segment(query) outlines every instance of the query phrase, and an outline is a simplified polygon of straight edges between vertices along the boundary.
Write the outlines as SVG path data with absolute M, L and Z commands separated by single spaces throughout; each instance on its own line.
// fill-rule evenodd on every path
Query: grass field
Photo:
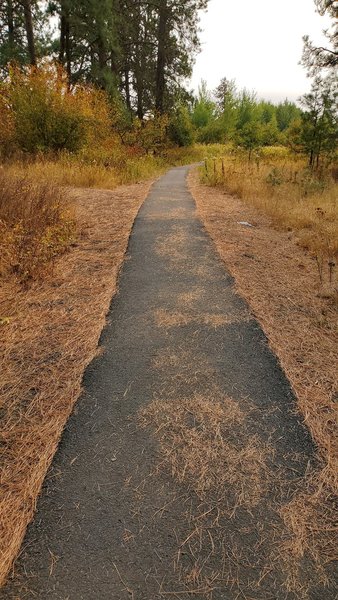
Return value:
M 47 181 L 51 183 L 63 186 L 80 187 L 93 187 L 105 189 L 113 189 L 119 185 L 134 183 L 161 175 L 167 168 L 200 162 L 206 158 L 223 155 L 225 151 L 225 146 L 218 144 L 207 146 L 198 144 L 192 147 L 168 149 L 157 155 L 152 153 L 135 156 L 130 156 L 126 153 L 116 156 L 108 152 L 101 152 L 95 151 L 89 152 L 87 148 L 81 153 L 75 154 L 65 153 L 53 158 L 46 156 L 24 159 L 13 159 L 3 164 L 2 170 L 9 175 L 23 177 L 40 182 Z
M 228 154 L 222 158 L 207 160 L 201 172 L 201 181 L 208 185 L 224 188 L 227 192 L 234 194 L 270 217 L 276 228 L 296 232 L 298 242 L 315 257 L 320 283 L 329 285 L 333 294 L 337 275 L 338 243 L 338 185 L 332 177 L 332 170 L 328 170 L 318 175 L 310 172 L 306 167 L 305 159 L 287 153 L 286 149 L 274 149 L 268 149 L 256 160 L 248 161 L 246 156 Z

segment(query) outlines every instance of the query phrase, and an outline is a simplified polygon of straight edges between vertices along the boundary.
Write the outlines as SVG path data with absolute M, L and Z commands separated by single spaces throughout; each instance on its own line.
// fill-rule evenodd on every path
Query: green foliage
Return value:
M 287 137 L 285 133 L 292 121 L 301 115 L 300 109 L 293 103 L 286 100 L 282 103 L 275 105 L 270 102 L 257 100 L 254 92 L 250 92 L 246 89 L 238 91 L 234 82 L 224 77 L 212 95 L 207 89 L 204 81 L 201 85 L 192 110 L 191 119 L 196 131 L 196 139 L 202 143 L 208 144 L 213 143 L 232 143 L 248 150 L 251 156 L 252 150 L 261 146 L 269 146 L 286 143 Z
M 77 151 L 85 142 L 84 122 L 83 117 L 78 113 L 76 107 L 67 94 L 63 95 L 61 89 L 51 89 L 49 80 L 38 74 L 25 78 L 20 74 L 15 74 L 12 79 L 10 90 L 10 100 L 14 117 L 16 141 L 21 149 L 34 153 L 49 150 L 55 151 L 66 149 L 70 151 Z
M 197 141 L 204 144 L 215 144 L 224 142 L 226 137 L 223 122 L 219 119 L 218 119 L 211 122 L 203 128 L 198 129 L 196 133 Z
M 0 75 L 4 76 L 8 75 L 8 63 L 16 63 L 22 65 L 28 64 L 30 60 L 28 48 L 24 14 L 24 4 L 22 0 L 3 0 L 0 3 Z M 46 8 L 47 6 L 37 0 L 31 0 L 33 27 L 34 27 L 35 49 L 39 59 L 47 55 L 51 49 L 51 45 L 50 41 L 51 35 Z
M 193 129 L 191 121 L 190 116 L 186 107 L 180 104 L 176 109 L 171 118 L 169 124 L 168 132 L 170 140 L 179 147 L 183 147 L 192 145 L 194 140 L 194 136 Z
M 138 146 L 147 153 L 154 152 L 155 154 L 163 150 L 166 144 L 167 138 L 168 117 L 165 115 L 158 115 L 143 122 L 137 119 L 134 122 L 134 133 L 136 133 L 136 137 L 135 141 L 137 146 Z
M 224 113 L 225 107 L 228 103 L 236 98 L 237 94 L 235 82 L 234 80 L 229 80 L 225 77 L 221 79 L 220 83 L 216 89 L 214 93 L 217 108 L 220 114 Z
M 331 28 L 324 30 L 324 34 L 327 40 L 326 44 L 318 47 L 311 41 L 308 35 L 303 37 L 304 45 L 303 49 L 302 62 L 303 66 L 308 70 L 308 74 L 313 77 L 319 75 L 324 70 L 336 77 L 336 72 L 338 64 L 338 37 L 337 33 L 338 5 L 336 0 L 315 0 L 315 4 L 318 11 L 321 15 L 328 14 L 332 19 L 332 24 Z
M 199 129 L 207 127 L 211 121 L 213 121 L 215 114 L 215 105 L 212 100 L 210 92 L 207 89 L 205 81 L 202 81 L 198 91 L 198 95 L 194 103 L 192 112 L 191 117 L 192 122 L 195 128 Z
M 303 151 L 308 154 L 310 167 L 318 167 L 322 156 L 328 161 L 334 157 L 336 153 L 338 138 L 338 86 L 335 77 L 322 78 L 318 75 L 314 81 L 310 93 L 302 96 L 302 102 L 306 109 L 302 116 L 302 126 L 298 141 Z
M 111 121 L 111 113 L 105 96 L 99 91 L 78 87 L 76 91 L 70 92 L 67 86 L 67 81 L 62 70 L 50 68 L 42 69 L 28 68 L 24 72 L 17 69 L 12 70 L 10 80 L 2 86 L 2 92 L 7 101 L 2 106 L 10 116 L 8 136 L 19 149 L 32 153 L 67 151 L 72 152 L 79 151 L 94 135 L 98 140 L 108 133 Z
M 56 58 L 67 72 L 70 85 L 89 83 L 105 90 L 113 98 L 122 97 L 129 112 L 142 120 L 155 112 L 170 112 L 177 99 L 177 92 L 181 90 L 184 82 L 191 74 L 194 57 L 199 48 L 199 11 L 207 7 L 208 0 L 187 0 L 183 2 L 173 2 L 169 0 L 137 0 L 28 0 L 2 0 L 0 8 L 0 74 L 7 76 L 9 63 L 41 65 L 39 59 L 47 57 L 55 62 Z M 57 22 L 58 28 L 56 35 L 52 32 Z
M 295 104 L 290 102 L 286 99 L 283 103 L 279 103 L 276 108 L 276 116 L 278 127 L 281 132 L 286 131 L 293 121 L 299 119 L 301 115 L 301 111 Z
M 259 115 L 258 106 L 255 93 L 245 89 L 240 92 L 238 100 L 237 115 L 238 113 L 236 128 L 241 131 L 246 125 L 259 120 Z
M 251 158 L 252 152 L 255 149 L 259 148 L 262 144 L 262 126 L 259 122 L 255 120 L 251 120 L 246 122 L 237 133 L 236 138 L 237 145 L 243 148 L 249 152 L 249 158 Z
M 275 112 L 273 113 L 270 121 L 261 125 L 261 139 L 262 145 L 267 146 L 272 146 L 277 143 L 278 143 L 281 138 L 280 136 L 280 132 L 278 128 L 277 120 Z

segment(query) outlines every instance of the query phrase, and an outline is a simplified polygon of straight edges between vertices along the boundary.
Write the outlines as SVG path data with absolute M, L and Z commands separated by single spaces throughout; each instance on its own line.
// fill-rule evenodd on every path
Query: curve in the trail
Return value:
M 136 220 L 119 282 L 119 291 L 111 305 L 108 322 L 101 339 L 102 352 L 87 369 L 83 383 L 84 391 L 66 428 L 39 501 L 36 516 L 27 533 L 22 553 L 16 565 L 15 576 L 0 593 L 1 599 L 78 600 L 154 600 L 161 598 L 232 600 L 236 598 L 297 598 L 297 594 L 284 591 L 282 569 L 267 567 L 281 525 L 275 506 L 289 494 L 314 452 L 310 436 L 297 417 L 291 389 L 260 328 L 245 302 L 235 293 L 232 281 L 196 213 L 195 205 L 186 183 L 187 168 L 176 168 L 156 181 Z M 229 439 L 222 438 L 221 451 L 228 442 L 235 455 L 223 454 L 224 468 L 208 455 L 219 443 L 217 436 L 209 444 L 208 431 L 213 416 L 205 427 L 194 414 L 195 404 L 201 413 L 214 402 L 237 405 L 230 424 L 218 422 L 219 431 L 226 429 Z M 172 440 L 172 428 L 167 430 L 167 440 L 160 432 L 170 418 L 174 427 L 177 414 L 177 465 L 187 462 L 179 475 L 166 451 L 166 442 Z M 204 444 L 211 484 L 200 489 L 194 484 L 194 464 L 201 466 L 199 440 Z M 188 451 L 182 426 L 196 443 L 194 459 L 178 454 Z M 140 409 L 153 404 L 158 409 L 147 412 L 148 427 L 140 427 Z M 215 499 L 215 476 L 219 481 L 223 500 Z M 240 454 L 244 461 L 235 468 L 233 462 Z M 239 481 L 248 499 L 240 499 Z M 182 407 L 188 407 L 186 416 L 180 420 Z M 320 597 L 320 590 L 314 590 L 312 598 Z M 239 410 L 246 419 L 235 419 Z M 277 485 L 282 472 L 284 484 Z

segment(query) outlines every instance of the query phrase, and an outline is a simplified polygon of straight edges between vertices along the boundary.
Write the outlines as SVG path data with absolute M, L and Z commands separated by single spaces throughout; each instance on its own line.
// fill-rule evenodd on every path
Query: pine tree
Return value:
M 48 29 L 46 15 L 37 1 L 27 0 L 3 0 L 0 4 L 0 73 L 5 76 L 8 72 L 8 64 L 15 63 L 22 65 L 29 64 L 35 65 L 38 57 L 45 55 L 47 48 L 47 43 Z
M 59 60 L 66 68 L 69 79 L 72 84 L 82 80 L 89 81 L 110 92 L 116 87 L 116 56 L 117 52 L 116 15 L 115 6 L 113 0 L 59 0 L 49 3 L 49 10 L 52 15 L 59 17 L 59 43 L 55 49 Z
M 314 76 L 320 73 L 321 69 L 327 69 L 336 71 L 338 64 L 338 4 L 336 0 L 314 0 L 318 11 L 320 15 L 328 14 L 334 21 L 332 29 L 328 31 L 323 31 L 328 41 L 328 47 L 318 46 L 314 45 L 308 36 L 304 36 L 304 46 L 302 59 L 302 63 L 308 70 L 310 76 Z
M 180 86 L 181 80 L 191 75 L 194 57 L 200 46 L 198 34 L 199 30 L 199 10 L 206 9 L 208 0 L 187 0 L 183 2 L 176 2 L 172 0 L 155 0 L 158 24 L 157 31 L 157 50 L 156 73 L 155 107 L 160 112 L 170 109 L 173 105 L 176 91 Z
M 284 102 L 278 104 L 276 108 L 276 115 L 278 127 L 281 132 L 287 130 L 291 123 L 296 120 L 300 118 L 301 113 L 300 109 L 296 105 L 296 104 L 285 99 Z
M 302 113 L 302 122 L 303 126 L 301 136 L 301 142 L 304 151 L 308 154 L 309 160 L 309 166 L 312 168 L 318 167 L 322 156 L 324 156 L 328 159 L 333 156 L 336 150 L 338 141 L 338 86 L 337 81 L 333 76 L 325 78 L 317 76 L 312 85 L 311 92 L 303 96 L 301 100 L 306 112 Z
M 211 95 L 207 88 L 206 82 L 202 80 L 202 81 L 198 89 L 198 95 L 194 103 L 191 118 L 193 125 L 198 128 L 206 127 L 209 123 L 215 119 L 216 108 L 215 103 L 211 100 Z
M 31 65 L 36 66 L 36 56 L 35 37 L 34 33 L 33 24 L 32 9 L 31 0 L 21 0 L 23 8 L 25 25 L 27 39 L 27 43 L 30 62 Z

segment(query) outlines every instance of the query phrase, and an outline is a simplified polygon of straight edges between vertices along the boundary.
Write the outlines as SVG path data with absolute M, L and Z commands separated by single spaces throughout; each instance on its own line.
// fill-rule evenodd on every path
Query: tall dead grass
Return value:
M 197 145 L 191 148 L 174 148 L 165 150 L 162 154 L 143 154 L 133 155 L 130 148 L 111 143 L 105 149 L 101 143 L 99 147 L 85 148 L 77 154 L 72 154 L 65 152 L 55 156 L 44 155 L 22 159 L 13 159 L 3 164 L 3 171 L 9 175 L 21 178 L 28 177 L 31 181 L 52 183 L 59 186 L 110 189 L 115 189 L 117 186 L 142 182 L 158 176 L 165 172 L 167 168 L 200 162 L 207 156 L 220 155 L 224 153 L 224 146 L 220 145 L 207 146 Z
M 75 223 L 70 201 L 69 194 L 50 184 L 33 182 L 26 177 L 13 177 L 0 171 L 0 274 L 0 278 L 14 273 L 23 281 L 36 278 L 50 268 L 52 261 L 69 247 L 75 236 Z
M 249 162 L 246 157 L 228 155 L 220 159 L 206 161 L 201 173 L 201 180 L 209 185 L 223 187 L 229 192 L 248 202 L 269 216 L 278 228 L 295 231 L 300 245 L 309 250 L 316 257 L 318 273 L 321 283 L 332 284 L 338 256 L 338 187 L 329 171 L 316 175 L 308 170 L 304 159 L 298 158 L 272 156 Z

